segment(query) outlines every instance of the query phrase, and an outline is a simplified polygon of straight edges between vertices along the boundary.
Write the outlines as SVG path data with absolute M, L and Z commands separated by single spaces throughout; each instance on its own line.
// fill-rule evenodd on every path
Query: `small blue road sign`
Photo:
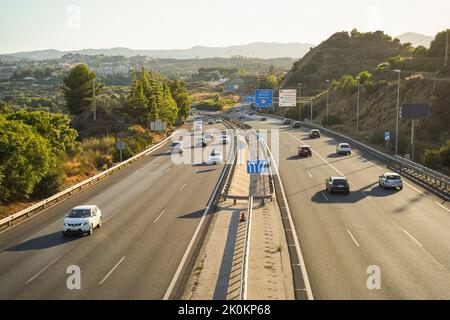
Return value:
M 388 131 L 386 131 L 384 136 L 385 140 L 385 142 L 390 142 L 391 138 L 390 137 L 390 132 Z
M 249 174 L 266 173 L 268 172 L 268 168 L 267 161 L 265 160 L 250 160 L 252 161 L 247 161 L 247 173 Z

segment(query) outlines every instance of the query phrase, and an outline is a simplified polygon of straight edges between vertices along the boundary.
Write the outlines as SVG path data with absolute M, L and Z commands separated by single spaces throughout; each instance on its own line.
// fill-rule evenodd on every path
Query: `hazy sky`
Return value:
M 381 29 L 394 36 L 411 31 L 431 35 L 450 27 L 450 0 L 444 0 L 243 0 L 60 0 L 0 0 L 0 53 L 46 49 L 70 50 L 88 48 L 128 47 L 134 49 L 161 49 L 188 48 L 196 45 L 215 46 L 225 46 L 259 41 L 270 42 L 298 42 L 318 44 L 337 31 L 350 30 L 355 27 L 362 31 L 373 31 Z

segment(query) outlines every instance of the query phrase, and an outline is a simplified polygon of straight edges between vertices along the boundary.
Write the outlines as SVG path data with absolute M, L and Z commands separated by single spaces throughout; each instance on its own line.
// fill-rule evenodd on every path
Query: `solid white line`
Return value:
M 368 200 L 372 201 L 371 197 L 364 192 L 362 190 L 361 192 Z
M 360 247 L 359 243 L 357 242 L 355 238 L 350 231 L 351 230 L 347 230 L 348 233 L 354 242 L 357 246 L 358 247 Z
M 312 175 L 308 170 L 307 174 L 312 178 L 314 177 Z
M 437 202 L 434 203 L 436 204 L 445 210 L 445 211 L 450 212 L 450 210 L 441 204 Z
M 100 282 L 99 285 L 102 285 L 107 279 L 114 271 L 123 261 L 125 259 L 125 255 L 124 257 L 122 257 L 110 271 Z
M 367 161 L 367 162 L 380 169 L 381 170 L 383 170 L 383 168 L 379 166 L 368 160 Z M 361 158 L 366 159 L 364 157 Z
M 0 257 L 6 254 L 7 252 L 8 251 L 4 251 L 4 252 L 0 254 Z
M 104 221 L 104 223 L 108 222 L 108 221 L 121 211 L 120 209 L 115 212 L 109 217 Z
M 343 173 L 329 162 L 317 152 L 313 149 L 314 153 L 326 164 L 341 176 L 345 176 Z M 289 133 L 288 134 L 288 135 L 295 139 L 303 144 L 305 144 L 305 142 L 300 139 Z
M 38 273 L 26 282 L 26 284 L 28 284 L 43 273 L 55 263 L 62 257 L 62 255 L 58 257 L 51 262 L 43 269 Z
M 411 235 L 408 231 L 403 228 L 401 229 L 417 244 L 421 247 L 423 248 L 423 245 Z
M 321 193 L 327 202 L 329 201 L 324 192 L 321 192 Z
M 416 188 L 410 184 L 406 182 L 403 183 L 408 186 L 412 189 L 419 193 L 423 196 L 425 196 L 425 193 Z
M 306 290 L 307 294 L 308 300 L 314 300 L 314 298 L 307 271 L 305 262 L 303 257 L 295 227 L 292 216 L 287 199 L 282 180 L 281 179 L 279 170 L 276 162 L 272 161 L 280 186 L 281 192 L 283 196 L 284 201 L 286 205 L 286 209 L 289 220 L 290 225 L 292 229 L 292 234 L 296 248 L 297 254 L 300 261 L 300 267 Z M 267 144 L 263 139 L 264 146 L 272 160 L 275 159 Z
M 153 221 L 153 224 L 155 224 L 161 217 L 165 212 L 167 210 L 163 209 L 156 219 Z
M 179 190 L 180 193 L 186 186 L 186 184 L 184 184 Z

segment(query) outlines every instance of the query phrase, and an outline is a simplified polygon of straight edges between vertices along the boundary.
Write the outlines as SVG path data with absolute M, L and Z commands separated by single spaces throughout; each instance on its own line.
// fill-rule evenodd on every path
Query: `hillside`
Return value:
M 413 47 L 423 46 L 427 48 L 429 48 L 431 44 L 431 43 L 434 39 L 434 37 L 412 32 L 409 32 L 395 37 L 399 39 L 401 43 L 411 43 Z
M 399 55 L 408 55 L 408 51 L 407 47 L 401 44 L 399 40 L 394 40 L 389 36 L 380 31 L 372 33 L 360 33 L 355 30 L 350 33 L 346 32 L 340 32 L 335 34 L 305 55 L 302 59 L 295 63 L 293 67 L 281 83 L 280 87 L 296 87 L 298 83 L 302 83 L 303 92 L 307 95 L 313 95 L 323 91 L 326 87 L 326 80 L 338 79 L 342 74 L 355 74 L 364 70 L 369 70 L 376 67 L 382 62 L 392 57 Z
M 300 58 L 304 56 L 313 45 L 309 44 L 295 43 L 268 43 L 259 42 L 249 44 L 224 47 L 214 47 L 196 46 L 189 49 L 157 50 L 135 50 L 127 48 L 93 49 L 87 49 L 70 51 L 47 50 L 13 53 L 6 55 L 0 55 L 0 60 L 23 59 L 42 60 L 55 59 L 59 59 L 68 54 L 93 55 L 120 56 L 130 57 L 137 56 L 147 56 L 153 58 L 188 59 L 197 59 L 214 58 L 218 57 L 227 58 L 234 56 L 242 56 L 265 59 L 279 58 L 283 57 L 292 58 Z
M 393 51 L 388 50 L 388 54 L 402 52 L 405 56 L 392 57 L 377 62 L 378 66 L 367 70 L 357 69 L 353 72 L 343 71 L 340 75 L 336 73 L 331 84 L 329 95 L 330 126 L 336 130 L 366 142 L 380 149 L 385 150 L 384 131 L 390 131 L 393 138 L 395 131 L 395 125 L 397 90 L 397 74 L 392 70 L 397 69 L 402 70 L 401 76 L 400 99 L 401 104 L 411 102 L 425 102 L 431 105 L 431 119 L 418 121 L 416 128 L 415 160 L 446 173 L 450 173 L 450 151 L 442 147 L 441 158 L 426 156 L 426 149 L 438 149 L 449 143 L 450 139 L 450 66 L 443 67 L 443 56 L 445 49 L 445 32 L 441 32 L 436 37 L 428 50 L 405 49 L 401 47 Z M 411 120 L 400 119 L 399 154 L 411 154 Z M 314 98 L 314 121 L 319 123 L 326 124 L 326 95 L 324 90 Z M 356 132 L 357 82 L 356 75 L 361 77 L 360 104 L 360 131 Z M 284 110 L 290 118 L 298 118 L 298 109 Z M 301 60 L 303 70 L 310 69 L 308 58 L 313 59 L 309 56 Z M 309 117 L 310 103 L 303 105 L 302 115 Z M 368 60 L 355 58 L 354 65 L 362 67 Z M 342 48 L 338 55 L 350 54 L 346 48 Z M 388 151 L 393 152 L 394 144 L 390 143 Z M 323 69 L 328 70 L 330 65 L 321 65 Z M 362 50 L 360 57 L 367 57 Z M 320 74 L 320 70 L 315 71 Z

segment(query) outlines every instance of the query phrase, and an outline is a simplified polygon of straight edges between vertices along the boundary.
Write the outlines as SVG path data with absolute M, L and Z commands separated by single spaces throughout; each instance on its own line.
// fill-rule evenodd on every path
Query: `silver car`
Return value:
M 392 173 L 388 172 L 383 174 L 383 175 L 379 177 L 379 186 L 385 189 L 389 188 L 402 190 L 403 188 L 403 182 L 401 176 L 395 173 Z

